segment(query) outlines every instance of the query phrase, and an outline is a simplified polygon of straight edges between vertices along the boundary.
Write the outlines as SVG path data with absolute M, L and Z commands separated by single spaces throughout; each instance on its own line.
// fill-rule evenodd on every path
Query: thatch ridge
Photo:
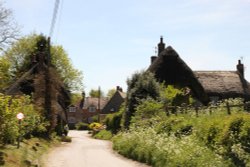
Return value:
M 245 98 L 249 96 L 249 83 L 236 71 L 194 71 L 194 73 L 199 81 L 203 86 L 208 95 L 213 96 L 217 96 L 222 98 L 237 97 L 243 97 Z
M 189 87 L 196 98 L 200 99 L 203 103 L 207 104 L 209 100 L 207 95 L 206 94 L 204 89 L 201 84 L 197 79 L 192 70 L 179 56 L 177 52 L 170 46 L 168 46 L 165 50 L 161 52 L 157 59 L 152 63 L 148 69 L 150 72 L 154 73 L 156 78 L 161 82 L 163 82 L 168 85 L 176 85 L 180 87 Z

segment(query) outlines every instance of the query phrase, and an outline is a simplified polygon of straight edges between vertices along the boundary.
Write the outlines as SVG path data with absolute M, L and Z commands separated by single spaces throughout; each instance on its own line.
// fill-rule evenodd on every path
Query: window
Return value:
M 89 108 L 89 112 L 96 112 L 96 107 L 94 106 L 90 106 Z
M 69 112 L 76 112 L 76 107 L 69 107 Z

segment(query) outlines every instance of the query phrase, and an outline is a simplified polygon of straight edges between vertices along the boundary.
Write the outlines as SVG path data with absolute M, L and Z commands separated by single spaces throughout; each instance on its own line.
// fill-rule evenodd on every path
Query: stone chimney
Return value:
M 153 63 L 157 58 L 157 56 L 151 56 L 151 64 L 153 64 Z
M 159 55 L 165 48 L 165 43 L 163 42 L 163 38 L 161 35 L 160 42 L 158 45 L 158 57 Z
M 236 67 L 237 67 L 237 71 L 240 73 L 243 78 L 244 78 L 244 66 L 241 62 L 241 60 L 238 60 L 238 63 Z
M 117 91 L 123 92 L 123 89 L 119 86 L 115 87 L 117 88 Z

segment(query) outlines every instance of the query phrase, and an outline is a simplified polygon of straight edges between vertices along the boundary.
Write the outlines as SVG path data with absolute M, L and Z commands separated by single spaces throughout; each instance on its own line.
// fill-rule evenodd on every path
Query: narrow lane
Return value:
M 51 151 L 48 155 L 44 157 L 45 166 L 48 167 L 147 167 L 147 165 L 143 164 L 127 159 L 116 153 L 112 150 L 111 146 L 111 142 L 107 141 L 92 139 L 87 131 L 70 131 L 68 135 L 72 137 L 72 142 L 61 145 L 63 146 L 58 147 Z

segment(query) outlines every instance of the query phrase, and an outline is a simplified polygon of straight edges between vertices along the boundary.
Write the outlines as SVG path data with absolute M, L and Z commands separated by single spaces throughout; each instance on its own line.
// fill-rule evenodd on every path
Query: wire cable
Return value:
M 62 13 L 63 8 L 64 0 L 61 0 L 60 3 L 57 16 L 57 21 L 55 25 L 55 30 L 53 31 L 54 33 L 53 37 L 54 35 L 54 43 L 57 43 L 57 41 L 60 36 L 59 35 L 61 23 L 63 12 Z
M 51 23 L 50 32 L 49 34 L 50 38 L 52 37 L 55 25 L 58 11 L 59 3 L 60 5 L 60 0 L 55 0 L 55 4 L 54 8 L 53 15 Z

